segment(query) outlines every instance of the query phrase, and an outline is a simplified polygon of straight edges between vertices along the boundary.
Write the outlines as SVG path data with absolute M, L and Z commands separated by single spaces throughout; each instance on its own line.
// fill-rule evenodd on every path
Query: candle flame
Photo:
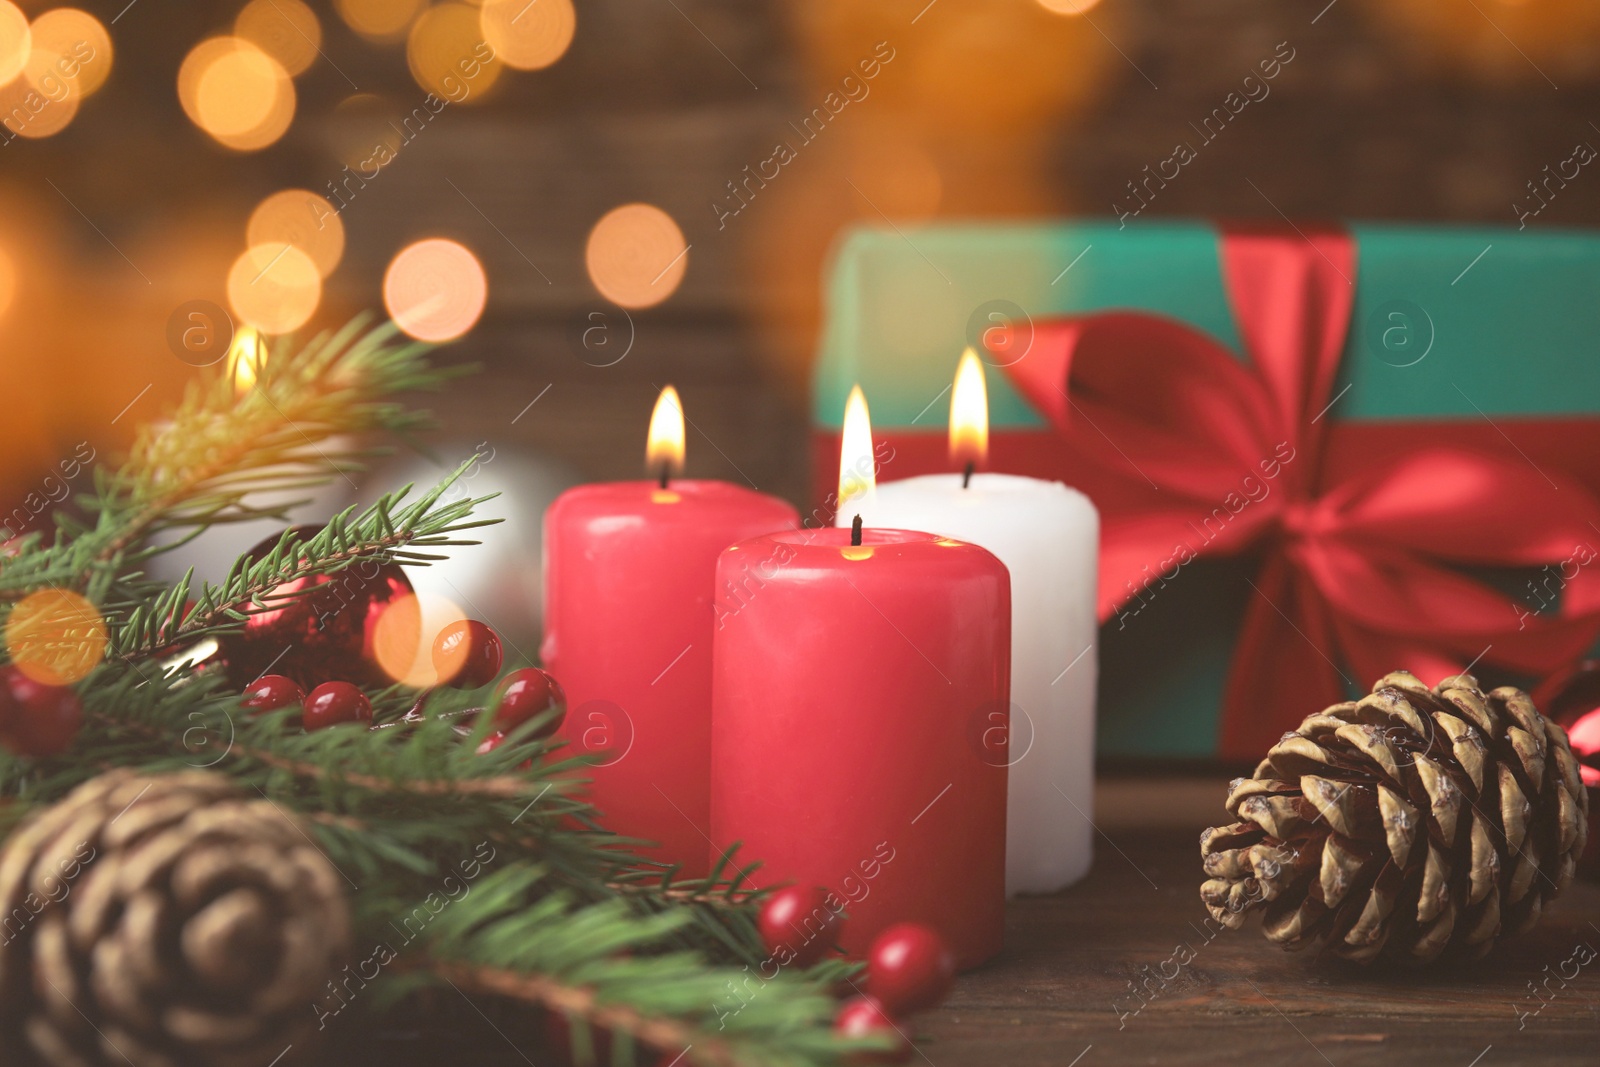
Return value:
M 860 386 L 855 385 L 847 400 L 841 437 L 840 470 L 838 497 L 841 511 L 850 501 L 872 493 L 875 488 L 874 457 L 869 413 L 866 400 Z
M 952 389 L 949 428 L 949 448 L 951 460 L 959 467 L 969 464 L 980 467 L 986 461 L 988 444 L 988 410 L 985 378 L 982 364 L 974 350 L 969 347 L 964 351 L 957 368 Z
M 681 473 L 684 465 L 685 451 L 684 415 L 679 395 L 673 386 L 668 385 L 662 389 L 654 408 L 649 427 L 646 453 L 648 469 L 655 474 L 665 471 L 674 474 Z
M 267 354 L 265 343 L 257 330 L 250 326 L 242 326 L 235 335 L 227 356 L 227 373 L 233 381 L 236 395 L 242 397 L 255 385 L 266 362 Z

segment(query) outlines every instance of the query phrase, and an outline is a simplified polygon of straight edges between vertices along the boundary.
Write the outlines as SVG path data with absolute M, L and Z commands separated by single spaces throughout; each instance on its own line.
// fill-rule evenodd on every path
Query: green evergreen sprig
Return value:
M 104 770 L 124 766 L 155 774 L 209 767 L 303 818 L 317 845 L 348 882 L 358 944 L 386 944 L 392 958 L 351 1013 L 330 980 L 331 1001 L 307 1006 L 331 1026 L 358 1026 L 368 1012 L 425 984 L 447 984 L 566 1015 L 579 1062 L 592 1061 L 599 1029 L 613 1034 L 613 1064 L 646 1047 L 682 1054 L 681 1063 L 814 1067 L 878 1044 L 833 1035 L 830 989 L 855 969 L 835 960 L 799 973 L 771 973 L 753 919 L 762 898 L 728 857 L 707 879 L 686 880 L 637 856 L 634 842 L 604 832 L 580 792 L 588 759 L 569 759 L 558 743 L 537 737 L 541 720 L 523 724 L 491 752 L 476 751 L 494 724 L 482 694 L 435 691 L 420 722 L 405 718 L 416 694 L 400 686 L 372 695 L 378 727 L 302 732 L 293 710 L 247 715 L 216 665 L 173 662 L 172 651 L 224 634 L 254 612 L 281 605 L 285 585 L 371 561 L 421 566 L 463 546 L 479 500 L 445 501 L 444 494 L 470 463 L 415 499 L 406 486 L 363 510 L 347 509 L 310 537 L 288 531 L 269 551 L 237 561 L 220 583 L 196 583 L 191 572 L 170 587 L 146 575 L 144 565 L 218 523 L 288 517 L 282 491 L 310 488 L 350 473 L 375 454 L 372 433 L 414 434 L 428 421 L 392 400 L 398 392 L 435 387 L 458 371 L 430 364 L 425 346 L 397 340 L 395 328 L 356 321 L 301 348 L 280 341 L 243 394 L 228 373 L 212 372 L 190 387 L 168 422 L 144 428 L 125 463 L 99 472 L 80 514 L 58 513 L 52 538 L 31 534 L 0 560 L 0 625 L 14 602 L 38 589 L 72 589 L 89 597 L 107 621 L 107 658 L 77 685 L 86 721 L 70 752 L 31 761 L 0 753 L 0 832 Z M 436 913 L 431 903 L 471 862 L 483 875 Z

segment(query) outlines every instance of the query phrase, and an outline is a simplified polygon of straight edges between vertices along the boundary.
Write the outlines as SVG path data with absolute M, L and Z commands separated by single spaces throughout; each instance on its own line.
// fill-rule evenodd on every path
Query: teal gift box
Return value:
M 1470 666 L 1488 682 L 1529 682 L 1577 655 L 1600 633 L 1600 467 L 1600 238 L 1587 232 L 1408 225 L 1286 226 L 1274 233 L 1195 222 L 1074 222 L 855 229 L 842 236 L 827 268 L 825 314 L 813 386 L 814 491 L 823 515 L 835 486 L 840 425 L 848 391 L 859 383 L 870 404 L 883 481 L 950 469 L 945 446 L 951 376 L 964 346 L 986 352 L 991 435 L 988 468 L 1063 481 L 1086 491 L 1106 519 L 1101 594 L 1099 749 L 1105 755 L 1257 759 L 1278 733 L 1387 670 L 1408 665 L 1425 678 Z M 1177 539 L 1141 543 L 1157 514 Z

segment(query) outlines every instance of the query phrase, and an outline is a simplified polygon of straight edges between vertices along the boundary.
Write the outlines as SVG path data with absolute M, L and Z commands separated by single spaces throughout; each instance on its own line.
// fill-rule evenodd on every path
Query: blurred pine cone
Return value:
M 310 1036 L 315 1001 L 344 959 L 349 943 L 349 917 L 339 876 L 294 818 L 266 799 L 248 800 L 228 778 L 210 771 L 146 777 L 115 770 L 85 784 L 17 829 L 0 851 L 0 1036 L 6 1062 L 35 1059 L 56 1067 L 261 1067 Z
M 1564 729 L 1543 717 L 1523 691 L 1505 686 L 1484 694 L 1470 675 L 1449 676 L 1431 691 L 1407 671 L 1381 677 L 1370 695 L 1311 716 L 1274 746 L 1251 778 L 1232 781 L 1225 807 L 1240 821 L 1202 832 L 1203 900 L 1216 921 L 1237 929 L 1249 911 L 1262 909 L 1266 937 L 1292 950 L 1317 941 L 1339 956 L 1363 962 L 1386 956 L 1428 963 L 1447 949 L 1474 959 L 1488 952 L 1499 935 L 1522 932 L 1537 922 L 1544 904 L 1569 885 L 1586 837 L 1587 798 Z

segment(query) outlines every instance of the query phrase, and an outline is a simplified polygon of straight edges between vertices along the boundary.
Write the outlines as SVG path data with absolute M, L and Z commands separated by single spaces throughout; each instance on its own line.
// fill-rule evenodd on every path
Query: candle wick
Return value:
M 862 533 L 863 523 L 861 515 L 857 514 L 853 519 L 851 537 L 851 546 L 859 546 L 862 544 Z
M 962 483 L 963 490 L 969 487 L 970 481 L 975 469 L 975 463 L 969 460 L 965 467 Z
M 670 473 L 670 463 L 663 463 L 660 470 L 659 483 L 660 489 L 664 490 L 668 489 Z

